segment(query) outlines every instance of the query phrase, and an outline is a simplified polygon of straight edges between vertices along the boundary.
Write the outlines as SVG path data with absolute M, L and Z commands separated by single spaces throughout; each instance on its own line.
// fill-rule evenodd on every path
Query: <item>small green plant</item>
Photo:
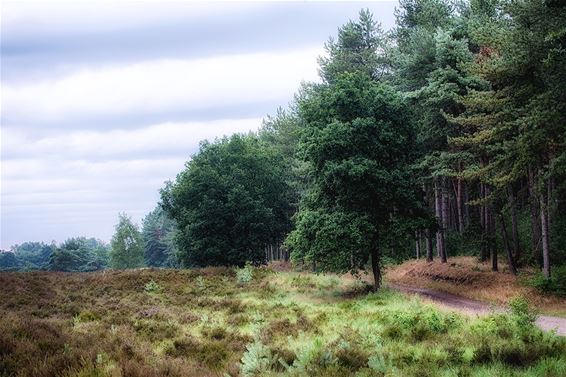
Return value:
M 537 313 L 530 307 L 528 300 L 523 297 L 517 297 L 509 301 L 509 307 L 512 315 L 520 327 L 525 328 L 533 326 L 535 321 L 537 317 Z
M 377 355 L 373 355 L 369 357 L 368 363 L 367 363 L 369 368 L 374 371 L 384 374 L 393 369 L 393 367 L 390 361 L 386 359 L 383 355 L 379 354 Z
M 157 293 L 161 292 L 162 289 L 159 284 L 152 279 L 145 285 L 144 290 L 148 293 Z
M 205 280 L 202 276 L 198 276 L 195 280 L 197 288 L 200 291 L 204 291 L 202 290 L 206 289 L 206 284 Z
M 253 267 L 248 261 L 244 267 L 236 270 L 236 276 L 238 283 L 242 284 L 246 284 L 252 281 L 253 279 Z
M 558 266 L 553 269 L 551 277 L 549 279 L 545 278 L 543 274 L 539 273 L 534 277 L 528 281 L 528 284 L 540 291 L 542 293 L 548 294 L 552 294 L 561 297 L 566 297 L 566 265 L 564 266 Z
M 277 363 L 277 358 L 267 346 L 260 342 L 257 341 L 246 346 L 246 351 L 241 360 L 240 370 L 243 377 L 250 377 L 261 376 L 272 369 Z

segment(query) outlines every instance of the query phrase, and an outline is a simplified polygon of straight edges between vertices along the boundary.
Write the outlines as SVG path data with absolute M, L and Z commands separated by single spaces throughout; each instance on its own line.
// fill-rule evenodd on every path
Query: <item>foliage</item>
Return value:
M 0 271 L 15 271 L 20 269 L 21 263 L 16 256 L 14 252 L 7 251 L 3 251 L 1 252 L 0 253 Z
M 237 284 L 234 269 L 218 268 L 185 270 L 148 269 L 68 274 L 50 272 L 0 274 L 0 369 L 5 375 L 39 376 L 103 375 L 184 376 L 198 370 L 202 375 L 311 376 L 378 376 L 391 374 L 400 376 L 473 375 L 477 372 L 486 375 L 534 376 L 539 375 L 560 376 L 566 364 L 566 340 L 551 333 L 544 333 L 534 326 L 520 326 L 515 314 L 495 314 L 476 319 L 439 311 L 417 299 L 409 299 L 390 290 L 352 296 L 352 279 L 339 279 L 334 275 L 285 272 L 267 274 L 264 268 L 253 268 L 254 279 L 245 285 Z M 148 294 L 144 288 L 153 281 L 163 288 L 158 294 Z M 191 281 L 207 280 L 204 292 Z
M 243 284 L 245 284 L 251 282 L 253 278 L 253 267 L 250 263 L 246 263 L 246 265 L 242 268 L 237 269 L 236 272 L 236 276 L 238 283 Z
M 109 263 L 109 247 L 101 241 L 93 238 L 87 239 L 82 237 L 68 239 L 50 254 L 49 265 L 49 270 L 60 271 L 94 271 L 106 268 Z
M 110 264 L 112 268 L 118 269 L 135 268 L 144 266 L 143 249 L 143 243 L 142 236 L 137 227 L 132 221 L 130 217 L 125 214 L 119 214 L 119 221 L 115 228 L 115 234 L 113 235 L 111 243 L 112 249 L 110 256 Z
M 309 165 L 310 187 L 301 204 L 300 210 L 296 217 L 296 227 L 286 241 L 294 259 L 319 263 L 324 269 L 334 271 L 356 271 L 364 268 L 370 254 L 379 247 L 381 232 L 385 232 L 393 217 L 406 215 L 419 216 L 419 206 L 408 166 L 411 160 L 411 147 L 415 141 L 413 130 L 405 117 L 406 109 L 403 99 L 388 86 L 374 81 L 361 72 L 341 74 L 330 84 L 313 87 L 304 93 L 299 103 L 299 113 L 306 122 L 301 137 L 299 148 L 302 157 Z
M 144 245 L 144 261 L 147 266 L 158 267 L 175 267 L 178 265 L 177 258 L 177 250 L 174 243 L 174 238 L 177 230 L 175 222 L 169 218 L 159 205 L 155 209 L 146 215 L 142 222 L 142 233 Z
M 17 261 L 16 265 L 18 270 L 43 270 L 48 268 L 49 262 L 49 258 L 56 245 L 49 245 L 42 242 L 25 242 L 19 245 L 15 245 L 11 247 L 10 251 Z M 13 263 L 14 259 L 10 255 L 6 261 L 7 262 Z
M 246 346 L 246 351 L 243 356 L 241 362 L 241 370 L 242 376 L 247 377 L 261 376 L 275 367 L 277 360 L 270 349 L 259 341 L 253 343 Z
M 247 261 L 256 264 L 265 262 L 264 245 L 278 242 L 289 229 L 291 210 L 291 191 L 287 182 L 284 166 L 276 150 L 272 147 L 254 136 L 235 135 L 212 143 L 206 142 L 201 143 L 200 151 L 186 165 L 186 169 L 178 175 L 174 183 L 170 183 L 161 192 L 164 210 L 177 222 L 179 230 L 176 239 L 179 249 L 180 260 L 186 266 L 227 265 L 243 266 Z
M 144 290 L 148 293 L 159 293 L 162 289 L 162 287 L 156 282 L 152 279 L 144 286 Z
M 543 293 L 553 294 L 562 297 L 566 297 L 566 266 L 562 265 L 563 266 L 557 266 L 553 271 L 553 273 L 550 279 L 546 279 L 542 273 L 537 273 L 534 277 L 530 279 L 529 284 L 537 289 Z

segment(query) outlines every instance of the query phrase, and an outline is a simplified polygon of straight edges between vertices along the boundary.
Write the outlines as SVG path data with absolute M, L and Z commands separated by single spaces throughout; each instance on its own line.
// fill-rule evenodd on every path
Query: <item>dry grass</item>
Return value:
M 411 286 L 428 288 L 446 292 L 468 298 L 499 305 L 507 305 L 510 300 L 518 296 L 522 296 L 529 300 L 541 313 L 566 317 L 566 299 L 548 295 L 542 295 L 536 290 L 521 282 L 535 275 L 533 270 L 522 270 L 518 276 L 513 276 L 509 271 L 505 263 L 499 262 L 500 272 L 492 272 L 490 262 L 480 262 L 476 257 L 452 257 L 445 265 L 437 261 L 428 264 L 425 260 L 415 260 L 391 267 L 386 270 L 385 278 L 387 282 Z
M 233 269 L 211 268 L 196 270 L 154 270 L 148 269 L 86 273 L 33 272 L 29 273 L 0 273 L 0 377 L 47 377 L 208 376 L 335 377 L 348 375 L 360 377 L 462 375 L 477 377 L 492 375 L 561 377 L 566 369 L 566 339 L 544 333 L 534 326 L 521 327 L 516 319 L 501 314 L 465 321 L 455 313 L 443 313 L 415 298 L 410 298 L 386 289 L 369 295 L 363 282 L 338 276 L 289 271 L 289 265 L 280 265 L 277 272 L 270 268 L 254 268 L 251 281 L 242 283 Z

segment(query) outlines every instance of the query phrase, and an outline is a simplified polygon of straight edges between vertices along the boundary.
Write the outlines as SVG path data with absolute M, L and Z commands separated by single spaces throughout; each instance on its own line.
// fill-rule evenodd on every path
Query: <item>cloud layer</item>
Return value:
M 34 240 L 62 242 L 67 237 L 82 235 L 110 239 L 118 212 L 126 211 L 138 222 L 156 205 L 163 182 L 174 178 L 203 140 L 258 129 L 264 116 L 291 101 L 301 81 L 317 80 L 317 56 L 322 54 L 324 41 L 350 18 L 355 18 L 360 8 L 369 7 L 386 28 L 392 27 L 395 2 L 362 3 L 226 3 L 97 1 L 73 2 L 48 2 L 4 2 L 1 9 L 1 146 L 0 247 L 7 250 L 11 244 Z

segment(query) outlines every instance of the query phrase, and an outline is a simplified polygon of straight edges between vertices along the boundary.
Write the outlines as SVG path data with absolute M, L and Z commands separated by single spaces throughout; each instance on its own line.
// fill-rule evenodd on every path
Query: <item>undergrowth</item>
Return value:
M 409 298 L 387 289 L 371 294 L 361 282 L 325 275 L 294 272 L 275 272 L 269 269 L 247 266 L 241 269 L 211 268 L 196 270 L 144 270 L 82 274 L 34 273 L 0 273 L 0 372 L 0 376 L 63 376 L 67 377 L 120 376 L 371 376 L 566 376 L 566 340 L 551 333 L 544 333 L 533 324 L 536 316 L 525 299 L 512 300 L 509 314 L 495 313 L 476 319 L 439 311 L 415 298 Z

